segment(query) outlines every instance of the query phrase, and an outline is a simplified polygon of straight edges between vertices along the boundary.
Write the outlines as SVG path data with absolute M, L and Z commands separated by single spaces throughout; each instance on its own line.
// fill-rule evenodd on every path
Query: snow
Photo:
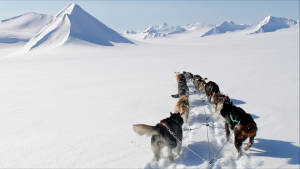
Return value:
M 249 25 L 240 24 L 236 24 L 232 21 L 227 21 L 223 22 L 223 23 L 219 25 L 214 27 L 200 37 L 203 37 L 211 35 L 219 34 L 223 34 L 227 32 L 231 32 L 239 30 L 243 30 L 249 27 Z
M 63 45 L 71 41 L 89 42 L 90 43 L 107 46 L 113 46 L 113 43 L 133 43 L 105 25 L 82 9 L 81 7 L 73 3 L 59 13 L 51 23 L 47 25 L 36 35 L 25 45 L 25 50 L 28 51 L 35 48 L 40 47 L 51 47 L 51 48 Z
M 36 13 L 34 12 L 29 12 L 31 13 L 26 13 L 9 19 L 3 20 L 0 23 L 0 43 L 9 43 L 26 42 L 37 33 L 41 30 L 41 28 L 51 21 L 53 17 L 48 15 Z
M 128 36 L 133 38 L 142 39 L 148 39 L 164 37 L 171 35 L 176 34 L 182 33 L 187 31 L 187 29 L 182 26 L 173 26 L 167 24 L 167 23 L 161 24 L 163 25 L 150 26 L 144 30 L 145 31 L 140 32 L 129 30 L 125 31 L 125 36 Z M 132 35 L 134 36 L 129 36 Z
M 257 25 L 255 29 L 252 33 L 254 34 L 256 33 L 273 32 L 279 29 L 289 28 L 290 27 L 297 24 L 297 21 L 294 21 L 294 20 L 281 17 L 267 16 L 267 17 Z
M 208 160 L 217 155 L 211 168 L 299 168 L 299 44 L 299 27 L 292 27 L 271 33 L 250 35 L 243 30 L 205 38 L 199 37 L 209 29 L 196 29 L 164 38 L 141 41 L 135 40 L 136 46 L 129 43 L 116 43 L 111 47 L 89 43 L 76 43 L 72 40 L 54 49 L 51 47 L 64 39 L 75 36 L 63 36 L 70 30 L 69 23 L 73 21 L 70 16 L 75 16 L 76 5 L 72 5 L 61 13 L 41 31 L 49 30 L 52 25 L 59 31 L 56 35 L 60 40 L 50 45 L 43 42 L 43 48 L 24 53 L 22 44 L 0 44 L 0 131 L 2 135 L 0 143 L 0 167 L 5 168 L 172 168 L 209 168 Z M 177 100 L 170 97 L 178 90 L 174 73 L 183 70 L 199 74 L 217 83 L 223 93 L 230 96 L 234 103 L 252 115 L 258 126 L 258 132 L 253 147 L 239 159 L 232 141 L 225 144 L 224 123 L 222 118 L 215 113 L 203 94 L 195 91 L 193 85 L 189 82 L 191 111 L 189 123 L 184 125 L 184 129 L 191 127 L 192 131 L 184 130 L 183 149 L 180 156 L 170 165 L 166 159 L 154 162 L 150 144 L 150 138 L 136 135 L 132 129 L 132 125 L 138 123 L 154 125 L 167 116 L 173 110 Z M 196 157 L 189 149 L 200 155 L 203 159 Z M 75 18 L 79 19 L 83 12 L 79 10 L 81 14 Z M 210 123 L 208 128 L 204 123 Z

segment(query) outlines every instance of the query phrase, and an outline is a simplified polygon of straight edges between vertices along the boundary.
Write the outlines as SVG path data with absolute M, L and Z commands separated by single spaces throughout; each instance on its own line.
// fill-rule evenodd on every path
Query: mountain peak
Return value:
M 97 19 L 84 10 L 77 4 L 71 3 L 57 15 L 53 21 L 45 27 L 34 37 L 25 45 L 25 50 L 28 51 L 34 48 L 41 46 L 49 47 L 50 46 L 56 47 L 67 43 L 73 41 L 78 41 L 78 40 L 96 44 L 106 46 L 114 46 L 113 43 L 128 43 L 132 44 L 133 42 L 123 37 L 118 33 L 105 25 Z
M 72 3 L 70 4 L 60 12 L 58 13 L 56 17 L 60 17 L 64 15 L 71 15 L 77 11 L 77 12 L 80 11 L 84 11 L 79 5 L 75 3 Z
M 250 26 L 248 25 L 237 24 L 232 21 L 224 21 L 223 23 L 214 27 L 200 37 L 203 37 L 215 34 L 223 34 L 227 32 L 231 32 L 241 30 L 247 29 Z
M 270 16 L 266 16 L 257 26 L 253 32 L 251 34 L 267 32 L 273 32 L 279 29 L 288 28 L 292 26 L 293 25 L 297 24 L 297 22 L 291 19 L 289 19 L 281 17 Z

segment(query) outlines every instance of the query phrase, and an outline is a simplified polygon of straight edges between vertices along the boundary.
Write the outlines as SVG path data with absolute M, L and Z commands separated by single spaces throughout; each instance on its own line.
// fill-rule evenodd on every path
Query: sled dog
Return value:
M 174 113 L 180 113 L 181 116 L 184 116 L 184 120 L 186 124 L 187 123 L 189 115 L 189 104 L 188 97 L 186 96 L 181 96 L 178 100 L 174 109 Z
M 211 81 L 209 81 L 209 82 L 205 84 L 205 92 L 209 103 L 211 103 L 211 98 L 214 92 L 215 93 L 220 93 L 219 87 L 215 82 Z
M 224 104 L 232 104 L 230 98 L 227 96 L 223 94 L 219 93 L 213 93 L 212 98 L 211 96 L 211 101 L 214 107 L 215 111 L 216 112 L 220 113 L 221 109 L 222 109 Z
M 175 151 L 176 155 L 179 156 L 181 150 L 182 142 L 182 131 L 183 119 L 180 115 L 179 113 L 170 113 L 170 117 L 167 118 L 160 121 L 160 123 L 159 123 L 154 126 L 152 126 L 144 124 L 137 124 L 133 125 L 133 131 L 139 135 L 143 135 L 152 136 L 151 139 L 151 147 L 154 154 L 155 160 L 159 160 L 161 155 L 161 151 L 163 147 L 167 147 L 168 149 L 168 158 L 171 163 L 174 160 L 175 156 L 173 151 Z
M 222 110 L 221 109 L 221 114 L 225 119 L 225 123 L 226 137 L 228 142 L 230 135 L 230 131 L 231 129 L 234 133 L 234 144 L 238 152 L 239 156 L 241 155 L 241 147 L 243 142 L 249 137 L 249 141 L 247 145 L 242 148 L 246 151 L 247 150 L 253 145 L 254 141 L 254 137 L 256 136 L 257 130 L 257 126 L 250 114 L 247 113 L 242 109 L 231 104 L 224 104 Z
M 183 74 L 177 73 L 176 71 L 176 78 L 178 85 L 178 94 L 170 95 L 174 98 L 178 98 L 182 96 L 188 96 L 189 90 L 187 84 L 186 79 Z

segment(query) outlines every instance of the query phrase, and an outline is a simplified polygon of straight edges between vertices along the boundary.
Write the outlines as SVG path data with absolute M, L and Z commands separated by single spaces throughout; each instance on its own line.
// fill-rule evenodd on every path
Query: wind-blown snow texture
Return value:
M 25 42 L 27 41 L 40 31 L 43 26 L 44 26 L 51 21 L 53 17 L 48 15 L 31 12 L 32 13 L 28 13 L 8 19 L 0 21 L 0 43 L 8 43 Z
M 43 28 L 43 29 L 39 34 L 34 37 L 26 44 L 25 49 L 27 51 L 37 47 L 44 47 L 59 46 L 73 40 L 79 40 L 101 45 L 108 46 L 113 46 L 113 43 L 132 43 L 131 41 L 123 37 L 119 34 L 105 25 L 89 14 L 76 4 L 73 3 L 65 9 L 60 12 L 50 24 Z
M 232 21 L 228 22 L 228 21 L 223 22 L 221 25 L 216 26 L 201 36 L 203 37 L 216 34 L 222 34 L 227 32 L 231 32 L 239 30 L 243 30 L 249 27 L 249 25 L 242 25 L 236 24 Z

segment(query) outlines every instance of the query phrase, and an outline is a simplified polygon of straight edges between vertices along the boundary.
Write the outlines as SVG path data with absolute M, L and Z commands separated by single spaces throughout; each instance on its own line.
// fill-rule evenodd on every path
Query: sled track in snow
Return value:
M 158 162 L 152 161 L 147 164 L 145 168 L 212 168 L 216 169 L 227 168 L 247 168 L 251 169 L 256 168 L 264 164 L 262 161 L 258 163 L 256 162 L 252 162 L 251 157 L 244 152 L 243 156 L 238 159 L 236 150 L 233 143 L 233 135 L 231 132 L 231 140 L 227 143 L 225 135 L 224 121 L 222 117 L 218 113 L 214 112 L 213 106 L 207 101 L 205 93 L 201 93 L 195 89 L 194 85 L 189 81 L 188 84 L 190 95 L 189 94 L 190 111 L 188 123 L 183 125 L 183 146 L 181 154 L 171 165 L 166 159 L 162 159 Z M 202 160 L 187 149 L 187 146 L 199 155 L 206 160 Z M 211 164 L 209 163 L 211 160 Z

